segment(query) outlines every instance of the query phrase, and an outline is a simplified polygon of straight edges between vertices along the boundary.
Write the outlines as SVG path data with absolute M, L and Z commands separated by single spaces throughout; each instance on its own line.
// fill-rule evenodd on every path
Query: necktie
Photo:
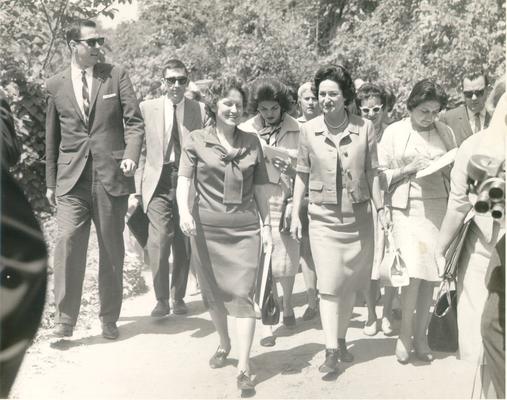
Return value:
M 82 88 L 83 108 L 85 120 L 88 124 L 89 112 L 90 105 L 89 100 L 89 94 L 88 85 L 86 77 L 86 70 L 82 70 L 81 72 L 82 76 Z
M 171 149 L 175 150 L 174 151 L 175 161 L 176 166 L 178 168 L 181 151 L 179 136 L 178 130 L 177 113 L 176 114 L 177 105 L 173 105 L 173 120 L 171 134 L 171 138 L 169 144 L 169 148 L 168 150 L 169 154 L 166 156 L 170 157 L 170 153 Z
M 481 128 L 480 113 L 475 113 L 474 116 L 474 120 L 475 128 L 474 133 L 480 132 Z

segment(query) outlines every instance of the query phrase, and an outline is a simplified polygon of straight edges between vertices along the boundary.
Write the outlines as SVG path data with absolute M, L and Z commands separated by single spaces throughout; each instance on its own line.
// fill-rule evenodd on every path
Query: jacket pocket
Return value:
M 322 203 L 323 199 L 323 192 L 324 184 L 320 181 L 311 181 L 310 179 L 309 186 L 309 198 L 310 202 L 318 203 Z
M 353 203 L 357 203 L 365 201 L 370 199 L 370 192 L 369 188 L 366 179 L 354 180 L 350 180 L 347 185 L 347 189 L 348 191 L 349 197 Z
M 66 164 L 64 165 L 70 164 L 72 160 L 74 157 L 74 155 L 62 153 L 58 156 L 57 164 Z

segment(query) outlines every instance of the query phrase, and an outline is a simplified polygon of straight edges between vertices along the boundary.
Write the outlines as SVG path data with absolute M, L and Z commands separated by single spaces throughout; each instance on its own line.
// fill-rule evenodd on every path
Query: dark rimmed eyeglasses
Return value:
M 472 98 L 474 94 L 477 98 L 483 96 L 485 92 L 485 89 L 480 89 L 482 90 L 463 91 L 464 95 L 466 98 Z
M 103 37 L 97 37 L 99 38 L 81 39 L 75 41 L 80 42 L 86 42 L 88 46 L 94 48 L 98 44 L 99 46 L 103 46 L 105 41 L 105 38 Z
M 174 85 L 177 81 L 180 85 L 184 85 L 187 83 L 188 79 L 187 77 L 165 77 L 167 78 L 162 78 L 162 79 L 165 83 L 169 85 Z
M 365 114 L 369 114 L 370 112 L 371 111 L 376 114 L 377 113 L 382 109 L 383 105 L 379 105 L 381 106 L 375 106 L 371 108 L 365 107 L 360 107 L 361 112 Z

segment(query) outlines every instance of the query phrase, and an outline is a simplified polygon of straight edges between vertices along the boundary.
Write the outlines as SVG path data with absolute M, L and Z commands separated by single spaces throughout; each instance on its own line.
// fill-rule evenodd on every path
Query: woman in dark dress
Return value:
M 235 78 L 214 82 L 209 91 L 218 98 L 214 103 L 216 118 L 215 126 L 192 132 L 184 144 L 180 163 L 177 190 L 181 229 L 186 235 L 191 236 L 191 262 L 196 270 L 203 298 L 220 338 L 219 348 L 209 361 L 211 368 L 223 367 L 231 348 L 227 322 L 227 315 L 235 318 L 238 338 L 238 388 L 242 390 L 253 389 L 254 385 L 250 378 L 249 356 L 255 328 L 255 321 L 259 314 L 254 307 L 254 294 L 261 250 L 261 237 L 265 248 L 272 245 L 268 198 L 264 185 L 269 183 L 261 146 L 257 136 L 243 132 L 236 127 L 241 118 L 246 98 L 242 86 Z M 196 195 L 193 210 L 188 207 L 189 193 L 192 179 L 195 185 Z

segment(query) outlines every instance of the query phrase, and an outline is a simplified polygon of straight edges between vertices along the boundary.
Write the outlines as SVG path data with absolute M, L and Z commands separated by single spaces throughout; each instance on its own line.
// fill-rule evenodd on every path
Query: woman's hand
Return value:
M 290 230 L 292 238 L 298 241 L 302 239 L 302 225 L 299 216 L 292 218 Z
M 264 225 L 262 228 L 262 232 L 261 237 L 262 235 L 263 248 L 264 252 L 266 252 L 271 248 L 272 250 L 273 245 L 273 241 L 272 237 L 271 226 L 269 225 Z
M 196 234 L 196 229 L 195 222 L 191 214 L 189 213 L 180 213 L 180 227 L 182 232 L 187 236 L 195 236 Z
M 392 225 L 392 221 L 391 212 L 390 208 L 384 207 L 378 211 L 378 218 L 383 230 L 387 230 L 391 229 Z
M 296 171 L 295 170 L 292 166 L 290 159 L 284 159 L 278 156 L 275 156 L 273 160 L 273 165 L 277 168 L 284 174 L 286 174 L 290 176 L 295 176 Z
M 435 255 L 435 259 L 437 267 L 438 275 L 441 278 L 445 277 L 444 276 L 446 261 L 445 257 L 443 254 L 437 253 Z
M 430 160 L 426 157 L 422 155 L 417 155 L 413 160 L 413 161 L 404 167 L 403 168 L 406 174 L 411 175 L 416 173 L 419 171 L 424 169 L 430 165 Z

